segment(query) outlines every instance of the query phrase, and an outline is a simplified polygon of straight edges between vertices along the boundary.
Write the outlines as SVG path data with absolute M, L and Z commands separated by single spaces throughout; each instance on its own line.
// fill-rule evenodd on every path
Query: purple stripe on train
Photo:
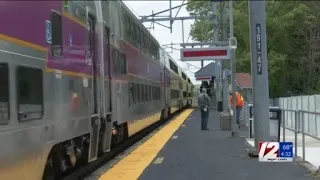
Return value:
M 46 20 L 50 20 L 51 12 L 53 9 L 58 12 L 61 12 L 62 6 L 62 1 L 34 1 L 26 3 L 22 3 L 18 1 L 2 1 L 0 4 L 0 21 L 5 25 L 0 27 L 0 34 L 2 34 L 29 42 L 43 47 L 47 47 L 50 51 L 51 47 L 50 44 L 47 44 L 45 38 L 45 24 Z M 86 48 L 88 32 L 86 28 L 76 23 L 65 17 L 63 17 L 63 57 L 51 57 L 51 53 L 49 53 L 47 67 L 56 69 L 76 72 L 80 73 L 91 74 L 92 67 L 88 63 L 86 56 Z M 127 57 L 127 61 L 128 73 L 135 74 L 142 77 L 159 81 L 161 80 L 160 73 L 162 70 L 159 65 L 154 63 L 151 59 L 145 56 L 138 50 L 128 44 L 122 43 L 121 49 L 124 51 Z M 108 73 L 108 63 L 105 63 L 105 68 L 106 76 Z M 72 38 L 72 44 L 70 41 L 70 35 Z

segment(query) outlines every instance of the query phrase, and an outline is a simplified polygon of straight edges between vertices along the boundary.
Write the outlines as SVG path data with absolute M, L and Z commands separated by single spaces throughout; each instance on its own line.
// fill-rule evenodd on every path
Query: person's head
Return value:
M 232 91 L 230 90 L 228 91 L 229 95 L 232 95 Z
M 207 91 L 204 87 L 202 90 L 203 95 L 204 94 L 208 92 Z

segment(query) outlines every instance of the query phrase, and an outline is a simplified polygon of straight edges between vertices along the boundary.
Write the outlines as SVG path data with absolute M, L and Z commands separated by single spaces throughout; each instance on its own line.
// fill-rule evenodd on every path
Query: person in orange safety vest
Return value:
M 244 104 L 244 100 L 240 93 L 236 92 L 236 122 L 240 129 L 240 116 L 242 108 Z M 232 101 L 232 91 L 229 91 L 230 98 L 229 96 L 230 105 L 231 107 Z

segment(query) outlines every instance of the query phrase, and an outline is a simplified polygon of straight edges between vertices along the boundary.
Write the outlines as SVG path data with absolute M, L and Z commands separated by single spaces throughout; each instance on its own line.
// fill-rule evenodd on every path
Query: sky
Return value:
M 152 15 L 152 11 L 155 13 L 165 10 L 169 8 L 169 1 L 140 1 L 124 0 L 124 2 L 135 15 L 140 19 L 140 16 Z M 170 29 L 161 26 L 154 23 L 154 31 L 152 28 L 150 31 L 152 35 L 156 38 L 161 45 L 173 43 L 183 43 L 182 34 L 182 21 L 174 21 L 172 33 L 170 33 Z M 194 84 L 200 84 L 200 82 L 195 80 L 194 73 L 200 69 L 201 65 L 201 61 L 194 61 L 185 63 L 185 62 L 180 61 L 180 45 L 174 45 L 172 51 L 170 47 L 166 49 L 181 68 L 183 68 L 185 72 L 190 79 Z M 189 37 L 191 26 L 195 20 L 184 20 L 184 38 L 185 42 L 193 42 L 191 37 Z M 186 6 L 183 6 L 179 12 L 177 17 L 186 16 L 190 16 L 186 9 Z M 172 1 L 172 7 L 182 4 L 182 1 L 174 0 L 176 1 Z M 171 10 L 174 17 L 179 8 Z M 162 22 L 158 22 L 164 25 L 169 26 L 169 22 L 164 21 Z M 144 25 L 149 28 L 151 23 L 145 21 Z M 165 16 L 169 16 L 169 11 L 159 15 Z M 204 61 L 204 66 L 205 66 L 212 61 Z

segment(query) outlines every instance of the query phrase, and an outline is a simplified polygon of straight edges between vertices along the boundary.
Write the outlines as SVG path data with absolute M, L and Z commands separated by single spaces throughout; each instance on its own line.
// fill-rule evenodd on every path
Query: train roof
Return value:
M 131 16 L 137 23 L 138 24 L 148 33 L 150 38 L 160 47 L 160 44 L 159 43 L 155 38 L 143 24 L 130 9 L 123 1 L 123 0 L 120 1 L 121 4 L 124 8 Z
M 187 82 L 189 79 L 191 84 L 192 84 L 190 79 L 188 75 L 186 73 L 181 66 L 178 65 L 178 64 L 172 57 L 165 49 L 161 47 L 161 49 L 160 47 L 161 51 L 163 51 L 165 56 L 167 56 L 164 58 L 169 58 L 178 68 L 179 76 L 182 77 L 182 73 L 184 73 L 186 77 Z
M 192 83 L 190 79 L 186 74 L 185 72 L 171 56 L 163 47 L 161 47 L 158 41 L 141 22 L 125 3 L 122 1 L 120 1 L 121 4 L 128 13 L 134 18 L 137 23 L 138 24 L 148 33 L 150 38 L 158 45 L 160 52 L 160 54 L 162 50 L 164 53 L 165 58 L 167 58 L 171 60 L 178 68 L 179 76 L 182 77 L 182 71 L 186 76 L 187 82 L 189 78 L 191 85 Z M 167 66 L 166 62 L 164 62 L 164 66 Z

